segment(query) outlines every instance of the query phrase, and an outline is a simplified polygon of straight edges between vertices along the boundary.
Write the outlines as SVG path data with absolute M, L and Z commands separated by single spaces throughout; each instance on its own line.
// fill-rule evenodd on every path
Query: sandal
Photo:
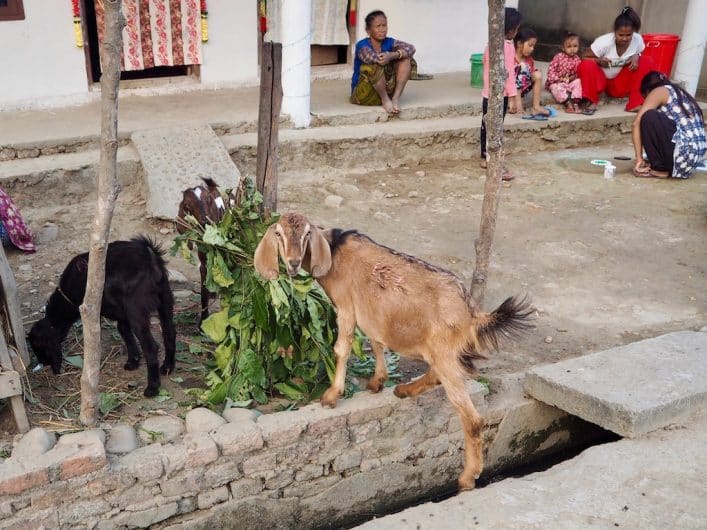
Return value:
M 596 113 L 597 107 L 596 107 L 592 105 L 590 106 L 588 106 L 582 109 L 581 112 L 584 115 L 592 115 Z
M 481 158 L 479 164 L 480 167 L 486 169 L 488 164 L 486 158 Z
M 528 114 L 522 116 L 522 119 L 538 121 L 547 121 L 548 119 L 548 115 L 542 114 Z

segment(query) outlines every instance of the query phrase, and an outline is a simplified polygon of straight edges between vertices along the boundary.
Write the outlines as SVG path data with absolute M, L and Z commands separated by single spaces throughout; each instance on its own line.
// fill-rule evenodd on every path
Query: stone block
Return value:
M 283 489 L 283 498 L 302 498 L 309 497 L 320 494 L 342 480 L 342 476 L 335 474 L 300 483 L 296 483 Z
M 180 438 L 184 431 L 184 422 L 179 418 L 171 416 L 153 416 L 147 418 L 143 421 L 138 429 L 138 435 L 141 441 L 146 444 L 157 443 L 164 443 L 176 441 Z
M 273 476 L 266 478 L 264 483 L 265 489 L 270 490 L 277 490 L 285 487 L 294 482 L 294 471 L 288 469 L 286 470 L 276 471 Z
M 219 455 L 218 447 L 212 438 L 204 432 L 198 433 L 190 433 L 184 436 L 182 441 L 186 450 L 186 458 L 185 467 L 189 468 L 206 466 L 218 459 Z
M 600 352 L 531 369 L 525 378 L 525 389 L 533 397 L 626 437 L 635 437 L 682 419 L 693 410 L 707 404 L 707 372 L 704 368 L 707 357 L 707 333 L 683 331 L 668 334 Z
M 56 442 L 56 435 L 45 430 L 45 429 L 37 427 L 32 429 L 21 437 L 13 449 L 9 461 L 18 461 L 24 458 L 32 458 L 44 454 L 53 448 Z
M 147 481 L 156 479 L 162 476 L 164 472 L 162 460 L 162 448 L 160 444 L 154 444 L 142 447 L 132 452 L 117 458 L 112 462 L 111 469 L 116 472 L 130 476 L 142 481 Z
M 173 477 L 166 479 L 160 480 L 160 487 L 163 495 L 168 497 L 175 496 L 184 496 L 197 494 L 201 489 L 201 480 L 204 473 L 204 469 L 191 469 L 181 471 Z
M 78 524 L 93 516 L 100 515 L 107 512 L 111 509 L 111 504 L 100 498 L 75 501 L 70 503 L 58 504 L 59 520 L 62 525 L 69 524 Z
M 21 493 L 34 487 L 44 485 L 49 483 L 49 468 L 45 467 L 38 469 L 32 469 L 28 470 L 17 464 L 5 462 L 0 465 L 0 496 L 9 495 L 15 495 Z
M 230 495 L 228 486 L 222 486 L 215 489 L 205 491 L 198 494 L 197 501 L 198 509 L 203 510 L 210 508 L 216 504 L 227 501 Z
M 363 455 L 361 450 L 353 449 L 343 453 L 335 458 L 332 465 L 332 469 L 336 472 L 340 472 L 359 466 L 362 460 Z
M 205 471 L 203 480 L 206 487 L 215 487 L 223 485 L 239 479 L 243 476 L 240 471 L 238 462 L 232 461 L 226 461 L 224 462 L 220 462 L 207 467 Z
M 264 483 L 261 479 L 244 478 L 239 480 L 231 482 L 229 485 L 233 499 L 239 499 L 250 496 L 256 495 L 262 491 L 264 487 Z
M 258 417 L 255 411 L 248 409 L 241 408 L 237 407 L 231 407 L 224 410 L 222 414 L 223 418 L 230 423 L 243 423 L 254 422 Z
M 276 455 L 275 453 L 269 453 L 265 452 L 249 458 L 243 462 L 243 471 L 244 475 L 249 476 L 255 475 L 260 476 L 265 471 L 274 470 L 277 464 Z
M 263 447 L 263 438 L 260 429 L 252 421 L 247 423 L 228 423 L 220 427 L 210 435 L 217 445 L 224 456 L 238 456 L 242 457 L 247 454 Z
M 138 448 L 139 444 L 136 432 L 132 425 L 121 423 L 113 426 L 108 433 L 106 445 L 106 452 L 113 454 L 122 454 L 130 452 Z
M 223 417 L 212 411 L 206 408 L 199 407 L 193 409 L 188 412 L 185 419 L 186 425 L 186 430 L 188 433 L 205 432 L 211 432 L 227 422 Z
M 257 419 L 257 424 L 261 430 L 265 443 L 270 447 L 274 448 L 286 446 L 296 443 L 302 433 L 307 427 L 307 419 L 288 411 L 284 411 L 278 413 L 262 415 Z
M 304 464 L 300 469 L 296 471 L 295 476 L 295 481 L 306 481 L 323 476 L 323 466 L 314 464 Z
M 111 530 L 120 527 L 131 527 L 146 528 L 152 525 L 175 515 L 178 513 L 178 505 L 176 501 L 148 509 L 134 512 L 122 512 L 108 520 L 99 521 L 98 529 Z
M 56 450 L 68 449 L 72 452 L 64 458 L 60 464 L 60 480 L 66 480 L 70 478 L 87 474 L 100 469 L 107 465 L 107 460 L 105 450 L 105 434 L 103 430 L 93 429 L 95 430 L 86 431 L 65 435 L 60 438 L 54 450 L 46 454 L 50 455 Z
M 380 421 L 377 419 L 363 423 L 356 424 L 348 426 L 352 442 L 357 445 L 369 440 L 374 439 L 381 431 Z

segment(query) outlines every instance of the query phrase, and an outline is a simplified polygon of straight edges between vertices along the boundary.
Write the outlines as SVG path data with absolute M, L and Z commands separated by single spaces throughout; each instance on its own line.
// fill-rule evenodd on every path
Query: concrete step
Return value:
M 549 365 L 533 368 L 526 374 L 525 389 L 533 397 L 625 437 L 636 437 L 679 421 L 695 410 L 707 405 L 707 332 L 681 331 Z
M 138 131 L 132 134 L 131 139 L 140 157 L 142 164 L 147 192 L 147 216 L 170 219 L 176 218 L 183 190 L 200 184 L 202 178 L 211 178 L 219 185 L 226 188 L 235 188 L 240 180 L 240 173 L 222 143 L 209 125 L 174 127 Z
M 100 156 L 99 149 L 88 149 L 77 152 L 55 154 L 33 158 L 24 158 L 0 162 L 0 186 L 11 195 L 19 194 L 43 201 L 51 201 L 70 194 L 78 197 L 89 194 L 95 189 L 96 171 Z M 117 154 L 117 174 L 119 182 L 123 185 L 128 185 L 136 182 L 141 173 L 141 162 L 137 151 L 130 143 L 119 148 Z

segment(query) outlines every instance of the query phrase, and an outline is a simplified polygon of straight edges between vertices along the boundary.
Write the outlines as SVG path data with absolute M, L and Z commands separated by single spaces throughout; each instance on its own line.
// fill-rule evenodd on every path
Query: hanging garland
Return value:
M 266 0 L 259 0 L 258 5 L 258 18 L 260 31 L 263 36 L 267 31 L 267 7 Z
M 201 0 L 201 38 L 202 42 L 208 42 L 208 25 L 207 16 L 208 18 L 207 2 L 206 0 Z
M 350 0 L 349 13 L 349 26 L 351 27 L 355 27 L 357 22 L 357 11 L 356 0 Z
M 75 44 L 78 47 L 83 47 L 83 39 L 81 23 L 80 11 L 79 0 L 72 0 L 73 27 L 74 28 Z

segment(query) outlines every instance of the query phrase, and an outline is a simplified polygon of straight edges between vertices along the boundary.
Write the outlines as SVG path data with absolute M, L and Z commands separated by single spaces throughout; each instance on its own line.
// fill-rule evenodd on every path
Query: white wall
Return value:
M 209 42 L 202 43 L 203 61 L 201 69 L 201 79 L 203 84 L 244 83 L 257 83 L 259 79 L 258 63 L 257 6 L 255 0 L 209 0 L 208 7 Z
M 487 30 L 488 5 L 486 0 L 387 0 L 383 2 L 375 0 L 360 0 L 358 9 L 357 40 L 366 37 L 364 16 L 376 9 L 382 9 L 387 15 L 389 36 L 411 43 L 416 47 L 416 57 L 421 73 L 437 73 L 470 70 L 470 54 L 483 52 L 488 39 Z M 517 5 L 517 1 L 508 1 L 507 6 Z
M 32 106 L 45 98 L 86 97 L 88 89 L 84 50 L 75 46 L 71 5 L 70 1 L 24 0 L 25 20 L 0 22 L 0 49 L 4 50 L 2 64 L 0 100 L 0 108 L 11 106 Z

